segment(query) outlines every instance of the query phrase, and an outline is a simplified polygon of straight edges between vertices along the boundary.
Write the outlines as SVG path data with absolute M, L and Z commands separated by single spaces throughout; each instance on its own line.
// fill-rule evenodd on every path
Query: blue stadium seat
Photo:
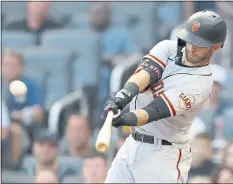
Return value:
M 53 73 L 55 74 L 50 74 L 48 78 L 47 77 L 46 88 L 46 94 L 45 105 L 47 109 L 49 109 L 53 103 L 54 103 L 59 100 L 63 97 L 69 92 L 68 85 L 68 80 L 62 75 L 58 73 Z
M 25 65 L 34 69 L 39 69 L 45 71 L 51 72 L 53 73 L 66 72 L 67 65 L 69 62 L 71 58 L 71 51 L 66 49 L 53 48 L 45 47 L 31 47 L 27 48 L 24 48 L 19 50 L 23 53 Z
M 79 183 L 83 183 L 85 181 L 82 180 L 82 176 L 68 176 L 64 178 L 63 183 L 75 183 L 75 184 Z
M 26 12 L 15 12 L 11 13 L 6 13 L 5 16 L 4 25 L 3 23 L 4 27 L 4 28 L 8 26 L 9 25 L 22 20 L 26 18 L 27 14 L 26 16 Z
M 151 22 L 147 21 L 142 21 L 144 22 L 141 22 L 136 25 L 131 29 L 130 30 L 136 44 L 141 50 L 147 50 L 152 48 L 155 44 L 155 36 L 153 32 L 153 28 Z
M 73 50 L 76 55 L 76 59 L 75 60 L 72 74 L 73 78 L 72 79 L 73 89 L 84 85 L 95 84 L 97 80 L 98 76 L 97 71 L 98 73 L 99 57 L 99 46 L 98 48 L 99 43 L 98 36 L 94 33 L 87 29 L 66 29 L 64 30 L 48 31 L 43 34 L 42 41 L 42 45 L 45 46 L 55 47 L 62 48 L 68 48 Z
M 90 28 L 89 19 L 90 21 L 90 15 L 87 13 L 75 13 L 77 14 L 73 14 L 70 20 L 70 21 L 66 27 L 69 28 Z M 122 26 L 128 26 L 130 23 L 130 18 L 126 16 L 119 14 L 117 16 L 113 16 L 112 19 L 112 24 Z
M 3 176 L 1 176 L 3 184 L 4 183 L 25 183 L 23 184 L 28 183 L 34 183 L 35 179 L 34 176 L 30 176 L 26 173 L 21 171 L 14 171 L 9 170 L 5 171 L 3 170 L 1 174 Z
M 129 17 L 122 14 L 118 14 L 117 16 L 112 16 L 112 24 L 119 26 L 122 26 L 129 27 L 132 19 L 131 18 L 133 17 Z
M 98 53 L 97 47 L 98 49 L 98 35 L 88 29 L 65 29 L 61 30 L 56 30 L 46 31 L 42 36 L 42 45 L 45 46 L 64 48 L 68 48 L 74 50 L 77 54 L 81 53 L 92 54 L 96 55 L 96 53 Z
M 3 1 L 1 4 L 2 8 L 2 12 L 6 13 L 7 14 L 11 14 L 17 12 L 17 13 L 22 12 L 26 12 L 26 6 L 27 2 L 25 1 L 18 2 L 16 1 Z
M 70 15 L 74 13 L 78 13 L 87 12 L 89 11 L 89 6 L 90 2 L 51 2 L 51 12 L 53 13 L 57 13 L 65 15 Z
M 79 175 L 81 171 L 83 162 L 83 159 L 75 157 L 64 156 L 60 156 L 57 159 L 57 163 L 58 161 L 59 165 L 62 165 L 63 169 L 71 169 L 77 173 L 77 175 Z M 33 174 L 29 172 L 33 172 L 32 170 L 37 162 L 34 156 L 28 155 L 27 157 L 26 155 L 22 161 L 22 168 L 31 174 Z
M 156 4 L 158 19 L 160 19 L 162 21 L 170 23 L 173 27 L 180 23 L 182 21 L 181 19 L 183 11 L 182 12 L 183 8 L 182 2 L 177 1 L 171 2 L 164 2 L 163 1 L 156 3 Z M 170 26 L 168 25 L 167 25 L 168 27 Z
M 151 21 L 153 17 L 152 15 L 155 2 L 112 2 L 113 17 L 114 16 L 118 16 L 120 13 L 123 17 L 123 14 L 125 17 L 130 16 L 134 16 L 140 19 L 141 20 L 147 20 L 151 19 Z
M 5 29 L 6 27 L 7 29 L 7 26 L 15 23 L 19 21 L 25 20 L 27 17 L 27 13 L 26 11 L 24 12 L 15 12 L 3 14 L 5 15 L 4 25 L 3 23 Z M 49 12 L 48 19 L 50 19 L 58 23 L 60 23 L 66 25 L 66 23 L 69 18 L 68 16 L 57 13 L 53 12 L 55 13 Z
M 45 83 L 42 85 L 46 87 L 45 88 L 46 107 L 50 107 L 52 103 L 53 103 L 58 100 L 62 97 L 69 92 L 69 85 L 71 85 L 71 81 L 70 83 L 68 74 L 70 73 L 68 69 L 69 65 L 69 63 L 71 60 L 71 52 L 70 50 L 54 48 L 52 48 L 30 47 L 32 48 L 25 48 L 21 50 L 24 56 L 25 64 L 26 66 L 31 68 L 35 70 L 39 70 L 45 72 L 45 74 L 49 74 L 47 78 L 45 78 Z
M 41 71 L 37 69 L 35 69 L 25 66 L 24 69 L 24 73 L 26 76 L 30 76 L 32 78 L 43 88 L 46 82 L 46 74 L 45 72 L 41 70 Z
M 5 47 L 27 47 L 32 46 L 36 44 L 36 38 L 34 34 L 20 31 L 3 31 L 2 34 L 2 46 Z
M 66 27 L 69 28 L 89 28 L 89 23 L 90 15 L 87 13 L 76 13 L 72 15 L 70 19 L 70 21 Z
M 73 74 L 74 72 L 73 88 L 76 89 L 80 87 L 82 87 L 86 85 L 94 85 L 98 83 L 99 75 L 99 62 L 98 58 L 94 57 L 92 56 L 94 55 L 82 55 L 76 59 L 74 63 L 74 69 Z

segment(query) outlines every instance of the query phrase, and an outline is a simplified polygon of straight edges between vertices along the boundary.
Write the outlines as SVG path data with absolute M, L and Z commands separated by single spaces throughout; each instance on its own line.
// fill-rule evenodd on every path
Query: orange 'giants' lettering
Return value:
M 183 93 L 181 93 L 180 96 L 179 96 L 184 103 L 187 110 L 191 109 L 192 105 L 191 101 L 188 96 L 187 96 Z

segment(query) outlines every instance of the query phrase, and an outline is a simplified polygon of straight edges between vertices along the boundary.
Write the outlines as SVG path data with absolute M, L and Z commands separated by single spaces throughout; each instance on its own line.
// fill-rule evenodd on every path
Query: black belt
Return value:
M 155 143 L 154 138 L 155 140 L 154 136 L 143 134 L 142 134 L 138 132 L 132 132 L 131 134 L 133 138 L 137 141 L 143 142 L 146 143 L 153 144 Z M 165 140 L 161 140 L 161 145 L 171 145 L 173 144 Z

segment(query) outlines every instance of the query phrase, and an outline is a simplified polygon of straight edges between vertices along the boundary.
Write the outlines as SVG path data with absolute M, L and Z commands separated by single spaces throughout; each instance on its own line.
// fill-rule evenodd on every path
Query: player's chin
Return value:
M 195 64 L 199 63 L 199 60 L 195 58 L 191 57 L 193 58 L 187 58 L 187 61 L 190 63 Z
M 192 60 L 189 62 L 192 64 L 198 64 L 199 62 L 200 61 Z

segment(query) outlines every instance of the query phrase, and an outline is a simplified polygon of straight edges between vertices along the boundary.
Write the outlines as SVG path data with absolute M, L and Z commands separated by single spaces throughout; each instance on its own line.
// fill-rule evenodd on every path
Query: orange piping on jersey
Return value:
M 155 88 L 160 85 L 164 86 L 164 84 L 162 80 L 158 82 L 151 86 L 153 88 Z
M 176 113 L 175 109 L 170 101 L 164 93 L 162 94 L 161 95 L 161 96 L 165 101 L 169 108 L 171 112 L 171 115 L 174 116 L 176 115 Z
M 152 90 L 151 88 L 152 92 L 156 92 L 164 88 L 164 86 L 162 86 L 158 88 L 154 88 L 153 86 Z
M 179 149 L 179 154 L 177 163 L 176 168 L 178 172 L 177 182 L 177 184 L 180 177 L 181 171 L 180 173 L 179 164 L 181 159 L 182 153 L 181 149 Z
M 152 59 L 158 63 L 164 70 L 166 66 L 165 62 L 162 61 L 156 57 L 150 54 L 147 54 L 146 57 L 148 57 Z

